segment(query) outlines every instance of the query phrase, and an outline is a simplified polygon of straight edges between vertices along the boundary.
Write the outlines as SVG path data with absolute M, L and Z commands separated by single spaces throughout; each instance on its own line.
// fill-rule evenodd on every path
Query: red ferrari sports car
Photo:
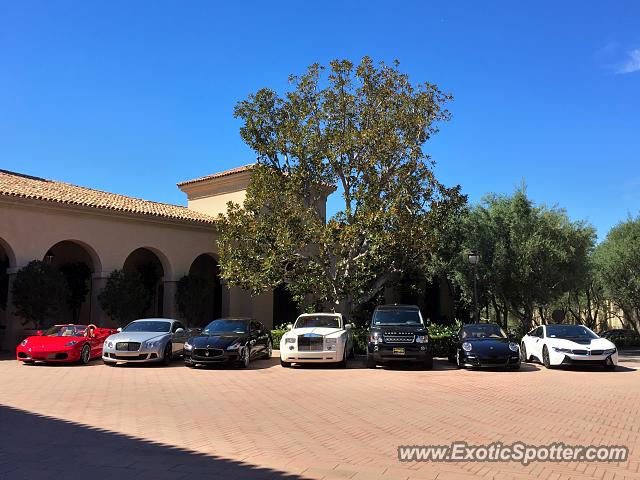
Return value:
M 103 343 L 108 336 L 117 332 L 117 330 L 98 328 L 94 325 L 79 325 L 70 324 L 66 325 L 56 325 L 42 332 L 38 331 L 38 336 L 31 336 L 23 340 L 16 349 L 17 360 L 30 364 L 37 362 L 79 362 L 86 365 L 91 359 L 102 356 Z

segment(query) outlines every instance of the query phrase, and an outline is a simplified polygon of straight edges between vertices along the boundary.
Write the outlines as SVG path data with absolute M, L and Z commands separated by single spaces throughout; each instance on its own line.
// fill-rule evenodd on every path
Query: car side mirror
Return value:
M 175 332 L 175 334 L 180 334 L 184 333 L 184 329 L 182 328 L 178 328 Z
M 116 330 L 118 333 L 122 332 L 122 328 L 120 327 L 119 326 Z
M 288 324 L 287 326 L 287 330 L 291 330 L 293 329 L 293 325 L 292 324 Z
M 43 333 L 42 330 L 37 330 L 36 333 L 37 334 L 35 335 L 42 336 Z

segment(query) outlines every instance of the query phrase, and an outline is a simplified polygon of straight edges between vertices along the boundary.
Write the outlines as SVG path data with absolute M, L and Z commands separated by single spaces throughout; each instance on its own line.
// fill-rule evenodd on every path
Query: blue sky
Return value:
M 322 2 L 104 1 L 0 1 L 0 168 L 41 176 L 149 199 L 182 204 L 186 201 L 175 182 L 252 162 L 255 156 L 241 141 L 232 111 L 235 103 L 264 85 L 283 91 L 289 73 L 301 73 L 308 64 L 339 58 L 357 60 L 364 55 L 386 61 L 399 60 L 414 82 L 431 81 L 454 95 L 452 118 L 426 148 L 437 162 L 437 173 L 447 184 L 460 183 L 473 202 L 488 192 L 510 192 L 525 179 L 530 196 L 537 202 L 563 206 L 573 218 L 591 221 L 603 237 L 611 226 L 640 210 L 640 3 L 633 1 L 476 1 L 354 2 Z

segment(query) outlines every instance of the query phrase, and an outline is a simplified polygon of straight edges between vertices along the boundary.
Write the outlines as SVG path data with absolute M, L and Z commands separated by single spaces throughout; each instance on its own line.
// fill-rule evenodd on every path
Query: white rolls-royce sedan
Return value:
M 611 341 L 600 337 L 588 328 L 582 325 L 544 325 L 535 328 L 522 338 L 520 350 L 522 361 L 528 361 L 534 358 L 541 362 L 547 368 L 563 365 L 600 365 L 607 369 L 615 369 L 618 363 L 618 352 L 616 347 Z
M 300 315 L 293 325 L 289 325 L 289 331 L 282 336 L 280 344 L 280 358 L 282 367 L 289 367 L 293 363 L 334 363 L 342 367 L 346 367 L 347 359 L 353 357 L 353 342 L 350 324 L 346 324 L 345 318 L 339 313 L 313 313 Z

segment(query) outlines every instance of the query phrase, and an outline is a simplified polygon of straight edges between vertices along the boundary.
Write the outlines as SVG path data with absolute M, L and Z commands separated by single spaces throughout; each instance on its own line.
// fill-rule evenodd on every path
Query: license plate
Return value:
M 396 355 L 405 355 L 405 348 L 393 348 L 393 354 Z

